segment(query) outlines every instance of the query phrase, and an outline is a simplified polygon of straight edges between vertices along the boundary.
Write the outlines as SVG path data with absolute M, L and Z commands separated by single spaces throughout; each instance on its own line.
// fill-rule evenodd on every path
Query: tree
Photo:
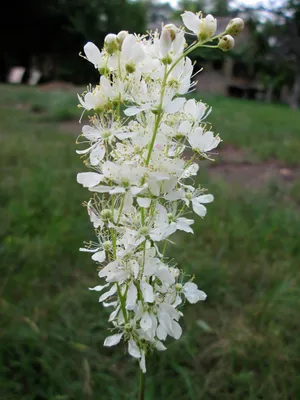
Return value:
M 274 86 L 280 82 L 280 85 L 287 84 L 291 87 L 291 93 L 289 103 L 291 108 L 298 108 L 300 97 L 300 0 L 288 0 L 280 7 L 269 9 L 262 7 L 257 8 L 256 11 L 261 12 L 267 17 L 267 21 L 261 25 L 260 39 L 257 43 L 259 50 L 256 55 L 257 59 L 260 60 L 261 66 L 270 85 Z M 247 13 L 252 11 L 246 8 Z
M 145 5 L 141 1 L 119 0 L 30 0 L 26 2 L 19 0 L 13 2 L 7 2 L 5 8 L 7 18 L 3 18 L 1 26 L 3 31 L 1 37 L 4 54 L 4 61 L 1 66 L 3 79 L 7 73 L 10 67 L 14 65 L 23 65 L 28 69 L 32 63 L 32 59 L 41 60 L 44 56 L 51 57 L 61 67 L 57 69 L 60 77 L 64 77 L 80 83 L 88 79 L 88 69 L 77 55 L 87 40 L 93 41 L 100 46 L 106 34 L 110 32 L 117 32 L 123 29 L 138 32 L 143 32 L 145 28 Z M 13 17 L 13 24 L 10 22 Z
M 230 15 L 229 2 L 231 1 L 227 0 L 182 0 L 179 2 L 179 6 L 180 10 L 185 10 L 195 12 L 201 11 L 205 13 L 205 14 L 210 13 L 211 13 L 216 16 L 225 16 Z

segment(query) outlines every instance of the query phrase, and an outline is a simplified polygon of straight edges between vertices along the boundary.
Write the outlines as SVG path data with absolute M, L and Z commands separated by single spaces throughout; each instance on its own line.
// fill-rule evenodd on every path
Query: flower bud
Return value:
M 175 40 L 178 29 L 177 28 L 174 24 L 168 24 L 164 26 L 163 30 L 167 30 L 170 34 L 172 42 L 173 41 Z
M 229 23 L 226 28 L 225 33 L 228 34 L 235 36 L 239 34 L 244 28 L 244 21 L 240 18 L 233 18 Z
M 104 42 L 104 46 L 107 51 L 109 54 L 113 54 L 118 48 L 117 36 L 114 34 L 109 34 L 105 37 Z
M 124 31 L 120 31 L 117 36 L 117 39 L 120 45 L 122 45 L 123 42 L 128 33 L 129 32 L 122 30 Z
M 199 40 L 204 41 L 202 40 L 206 40 L 210 38 L 215 34 L 217 27 L 217 20 L 210 14 L 208 14 L 205 18 L 201 18 L 200 27 L 200 32 L 198 36 Z
M 172 42 L 171 32 L 167 29 L 164 27 L 161 33 L 159 43 L 159 47 L 161 56 L 164 58 L 167 56 L 169 51 L 171 50 Z
M 218 44 L 218 47 L 225 52 L 231 50 L 234 46 L 234 42 L 235 44 L 234 38 L 230 35 L 224 35 L 220 40 Z

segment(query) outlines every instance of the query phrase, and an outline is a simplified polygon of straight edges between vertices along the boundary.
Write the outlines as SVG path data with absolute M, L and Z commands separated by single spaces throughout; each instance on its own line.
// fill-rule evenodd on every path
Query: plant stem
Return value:
M 144 400 L 145 390 L 145 375 L 140 368 L 140 372 L 139 389 L 139 395 L 138 400 Z
M 164 95 L 166 87 L 167 78 L 168 76 L 167 71 L 167 67 L 165 67 L 165 71 L 163 80 L 162 85 L 162 89 L 160 99 L 160 103 L 158 107 L 157 112 L 154 128 L 154 129 L 150 145 L 146 161 L 146 166 L 148 166 L 150 161 L 152 152 L 156 137 L 158 131 L 162 116 L 163 112 L 162 106 L 163 106 Z

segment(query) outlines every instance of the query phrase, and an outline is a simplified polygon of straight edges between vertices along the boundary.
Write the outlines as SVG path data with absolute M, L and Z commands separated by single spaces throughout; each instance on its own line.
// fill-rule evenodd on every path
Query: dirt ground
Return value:
M 289 185 L 295 181 L 300 179 L 300 166 L 292 167 L 285 165 L 276 160 L 265 161 L 263 162 L 251 161 L 255 159 L 251 153 L 234 147 L 230 145 L 223 145 L 213 156 L 216 162 L 204 162 L 210 177 L 216 180 L 222 180 L 234 185 L 240 185 L 249 188 L 259 189 L 264 187 L 269 183 L 274 183 L 282 185 Z M 76 121 L 63 122 L 60 126 L 60 130 L 65 133 L 80 134 L 80 124 Z
M 288 184 L 300 179 L 300 166 L 292 167 L 288 167 L 281 163 L 275 160 L 260 162 L 253 162 L 247 161 L 251 156 L 250 154 L 230 146 L 223 146 L 217 154 L 215 163 L 210 164 L 208 168 L 209 174 L 213 179 L 222 179 L 230 183 L 242 185 L 249 188 L 260 188 L 271 182 L 282 184 Z

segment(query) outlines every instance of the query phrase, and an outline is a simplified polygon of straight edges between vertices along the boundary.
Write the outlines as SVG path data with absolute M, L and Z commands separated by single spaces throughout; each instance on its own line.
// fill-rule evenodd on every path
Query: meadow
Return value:
M 224 141 L 213 168 L 201 167 L 200 182 L 216 196 L 206 218 L 194 224 L 194 237 L 184 234 L 174 237 L 175 245 L 169 247 L 169 255 L 190 273 L 195 273 L 197 284 L 209 295 L 206 302 L 184 308 L 184 334 L 179 341 L 168 341 L 166 352 L 152 355 L 148 363 L 146 400 L 296 400 L 300 398 L 300 253 L 299 230 L 300 185 L 297 181 L 300 162 L 300 113 L 279 105 L 268 105 L 237 99 L 203 96 L 214 107 L 210 119 Z M 107 312 L 99 305 L 97 295 L 87 289 L 98 283 L 96 268 L 86 255 L 78 252 L 82 242 L 93 238 L 93 231 L 82 205 L 89 193 L 76 183 L 76 174 L 84 169 L 75 151 L 75 139 L 80 130 L 76 90 L 58 91 L 39 90 L 34 88 L 0 86 L 0 172 L 0 258 L 1 262 L 0 299 L 0 400 L 130 400 L 138 398 L 138 370 L 136 362 L 126 355 L 126 347 L 107 349 L 102 346 L 107 330 Z M 234 182 L 221 171 L 226 169 L 226 146 L 234 150 L 235 158 L 231 156 L 230 165 L 240 173 L 240 182 Z M 258 169 L 271 164 L 276 166 L 279 177 L 262 180 L 263 184 L 256 184 Z M 253 184 L 247 185 L 250 176 L 243 177 L 244 165 L 253 172 Z

